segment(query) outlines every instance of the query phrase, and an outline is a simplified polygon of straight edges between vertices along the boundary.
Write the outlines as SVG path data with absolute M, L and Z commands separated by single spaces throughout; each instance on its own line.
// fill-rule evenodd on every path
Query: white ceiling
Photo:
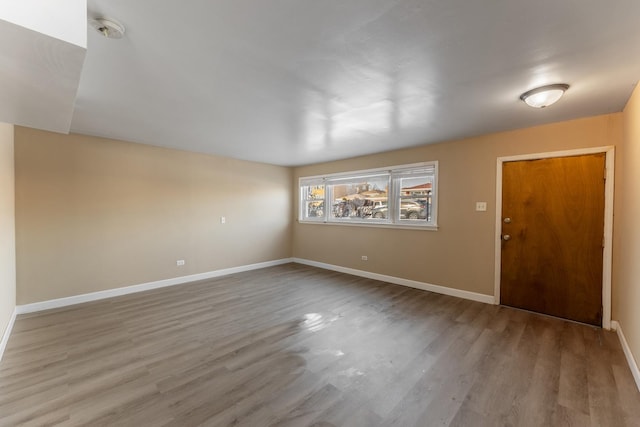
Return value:
M 113 18 L 127 27 L 124 39 L 108 40 L 89 28 L 88 46 L 70 131 L 282 165 L 308 164 L 622 110 L 640 76 L 640 0 L 479 0 L 193 0 L 185 3 L 172 0 L 88 0 L 89 16 Z M 547 83 L 567 83 L 572 86 L 560 102 L 541 111 L 529 108 L 517 98 L 524 91 Z
M 46 0 L 24 0 L 16 1 L 0 0 L 0 121 L 58 132 L 67 133 L 70 128 L 87 45 L 86 0 L 66 0 L 62 2 L 53 2 Z

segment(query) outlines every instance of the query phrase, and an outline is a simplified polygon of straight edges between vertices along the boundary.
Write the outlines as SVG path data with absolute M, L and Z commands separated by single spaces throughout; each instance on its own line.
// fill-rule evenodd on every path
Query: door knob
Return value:
M 511 239 L 511 236 L 508 234 L 506 234 L 502 236 L 502 239 L 505 241 L 507 241 Z
M 505 217 L 507 218 L 504 218 L 503 222 L 507 224 L 511 223 L 511 218 L 509 217 Z

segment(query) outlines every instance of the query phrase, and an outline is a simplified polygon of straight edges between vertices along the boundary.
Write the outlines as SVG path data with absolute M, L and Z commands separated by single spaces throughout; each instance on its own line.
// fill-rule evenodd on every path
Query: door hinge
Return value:
M 604 174 L 603 179 L 606 183 L 607 175 L 607 170 L 605 166 L 604 170 Z

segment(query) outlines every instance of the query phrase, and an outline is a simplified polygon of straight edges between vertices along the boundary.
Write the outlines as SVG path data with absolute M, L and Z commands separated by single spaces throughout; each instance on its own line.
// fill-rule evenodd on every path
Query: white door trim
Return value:
M 615 150 L 614 146 L 598 147 L 551 152 L 527 154 L 514 156 L 501 157 L 497 158 L 496 183 L 495 264 L 494 289 L 495 304 L 500 304 L 501 243 L 502 211 L 502 173 L 503 163 L 524 160 L 530 160 L 559 157 L 575 156 L 599 153 L 605 153 L 606 174 L 605 195 L 603 269 L 602 291 L 603 311 L 602 327 L 607 330 L 611 328 L 611 287 L 613 228 L 614 174 L 614 158 Z

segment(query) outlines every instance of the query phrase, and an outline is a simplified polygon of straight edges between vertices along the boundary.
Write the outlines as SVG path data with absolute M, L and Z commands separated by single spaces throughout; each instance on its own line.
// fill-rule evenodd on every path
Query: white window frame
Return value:
M 438 230 L 438 161 L 426 162 L 380 168 L 312 176 L 300 177 L 298 181 L 298 222 L 304 224 L 319 224 L 393 228 L 402 228 L 426 230 Z M 333 202 L 333 184 L 340 181 L 349 181 L 378 176 L 385 175 L 389 176 L 387 212 L 387 218 L 361 218 L 357 217 L 337 218 L 332 216 Z M 410 176 L 413 172 L 416 176 L 425 175 L 432 175 L 431 202 L 430 208 L 431 220 L 420 221 L 400 218 L 399 203 L 401 199 L 400 179 Z M 307 197 L 303 199 L 305 187 L 324 184 L 323 215 L 316 217 L 305 217 Z

